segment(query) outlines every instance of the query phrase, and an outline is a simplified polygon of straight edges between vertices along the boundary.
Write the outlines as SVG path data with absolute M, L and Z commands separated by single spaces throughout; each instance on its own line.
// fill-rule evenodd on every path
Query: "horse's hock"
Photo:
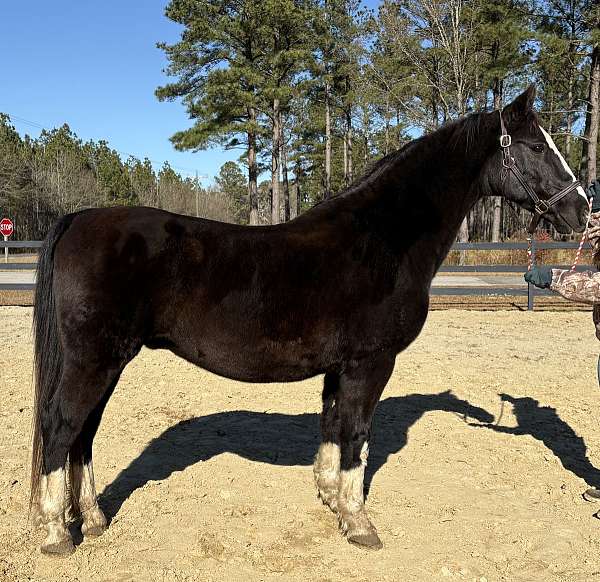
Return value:
M 314 490 L 312 464 L 319 442 L 320 378 L 293 384 L 250 385 L 224 380 L 185 363 L 165 350 L 144 350 L 126 369 L 109 404 L 96 441 L 96 483 L 102 509 L 112 523 L 101 538 L 74 539 L 80 546 L 72 557 L 58 561 L 33 550 L 43 535 L 26 527 L 28 452 L 30 430 L 31 310 L 27 308 L 0 308 L 0 317 L 10 332 L 0 336 L 0 366 L 3 384 L 0 479 L 0 579 L 12 582 L 25 579 L 170 580 L 346 580 L 350 578 L 377 580 L 589 580 L 596 571 L 600 522 L 592 517 L 597 508 L 580 498 L 587 487 L 600 485 L 600 439 L 596 415 L 600 401 L 595 376 L 597 345 L 589 313 L 468 312 L 455 310 L 431 313 L 420 339 L 397 359 L 395 370 L 377 410 L 366 475 L 368 510 L 386 550 L 367 554 L 340 542 L 335 514 L 325 511 Z

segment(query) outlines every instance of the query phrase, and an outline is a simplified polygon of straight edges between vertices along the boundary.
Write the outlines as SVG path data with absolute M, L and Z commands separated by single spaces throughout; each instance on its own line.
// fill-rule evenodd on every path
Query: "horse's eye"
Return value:
M 543 153 L 545 149 L 544 144 L 539 143 L 534 145 L 530 147 L 537 153 Z

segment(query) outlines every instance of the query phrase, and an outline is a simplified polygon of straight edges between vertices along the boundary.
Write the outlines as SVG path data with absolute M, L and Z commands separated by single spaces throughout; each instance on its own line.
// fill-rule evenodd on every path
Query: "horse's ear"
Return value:
M 503 117 L 506 122 L 523 120 L 533 108 L 536 92 L 535 86 L 532 83 L 528 88 L 511 103 L 503 109 Z

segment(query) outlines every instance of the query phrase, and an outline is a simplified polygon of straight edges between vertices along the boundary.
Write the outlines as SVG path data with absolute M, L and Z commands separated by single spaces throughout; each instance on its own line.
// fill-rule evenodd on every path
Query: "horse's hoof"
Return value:
M 40 528 L 44 526 L 45 525 L 42 517 L 41 513 L 37 512 L 33 512 L 30 518 L 33 528 Z
M 102 525 L 90 526 L 92 527 L 86 528 L 82 527 L 82 532 L 85 537 L 98 537 L 102 535 L 106 531 L 107 527 Z
M 41 545 L 41 552 L 47 555 L 62 556 L 67 556 L 72 554 L 75 550 L 74 544 L 71 539 L 66 539 L 59 542 Z
M 598 502 L 600 499 L 600 489 L 591 488 L 587 490 L 582 494 L 583 499 L 589 502 L 594 503 Z
M 347 538 L 349 543 L 353 544 L 366 549 L 373 550 L 379 550 L 383 548 L 383 544 L 377 534 L 372 532 L 365 534 L 358 534 L 354 535 L 350 534 Z
M 108 526 L 106 518 L 103 513 L 97 505 L 96 505 L 85 512 L 84 511 L 83 522 L 81 528 L 82 534 L 86 537 L 97 537 L 103 534 L 106 530 Z

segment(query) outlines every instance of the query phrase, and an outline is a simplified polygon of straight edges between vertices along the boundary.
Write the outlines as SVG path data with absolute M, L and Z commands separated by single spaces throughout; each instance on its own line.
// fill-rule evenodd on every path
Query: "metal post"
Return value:
M 4 250 L 5 256 L 5 263 L 8 263 L 8 259 L 9 251 L 8 246 L 5 246 L 5 252 Z M 7 242 L 8 240 L 8 236 L 6 235 L 4 235 L 4 242 Z
M 528 310 L 530 311 L 534 310 L 534 301 L 535 287 L 530 283 L 528 283 Z M 535 240 L 532 236 L 531 245 L 531 263 L 532 267 L 535 266 Z

